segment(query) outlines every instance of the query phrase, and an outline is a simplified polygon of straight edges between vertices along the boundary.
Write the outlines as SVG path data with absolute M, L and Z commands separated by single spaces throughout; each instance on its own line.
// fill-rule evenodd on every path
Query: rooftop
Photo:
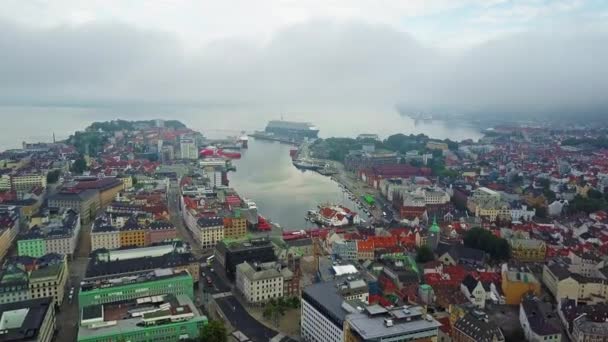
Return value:
M 208 321 L 206 316 L 201 315 L 192 301 L 185 295 L 174 296 L 170 295 L 145 297 L 134 300 L 115 304 L 97 305 L 83 308 L 81 324 L 78 333 L 78 339 L 92 339 L 97 337 L 101 338 L 110 335 L 118 334 L 127 331 L 132 332 L 143 331 L 153 326 L 160 326 L 177 322 L 194 320 L 202 322 Z
M 133 275 L 101 280 L 84 280 L 81 284 L 81 292 L 91 291 L 101 289 L 119 286 L 123 286 L 137 283 L 141 283 L 176 277 L 190 276 L 188 272 L 184 270 L 180 271 L 175 271 L 171 269 L 156 269 L 154 270 L 141 272 Z
M 53 300 L 50 296 L 46 298 L 42 298 L 4 304 L 0 304 L 0 341 L 8 341 L 37 340 L 38 334 L 48 310 L 55 310 L 51 307 Z
M 386 338 L 397 337 L 418 333 L 427 333 L 429 337 L 437 334 L 437 330 L 433 331 L 427 331 L 431 329 L 437 329 L 442 325 L 429 315 L 423 314 L 423 308 L 418 306 L 409 307 L 407 306 L 387 310 L 376 305 L 367 308 L 365 312 L 350 314 L 346 318 L 352 330 L 356 332 L 363 340 L 378 340 Z

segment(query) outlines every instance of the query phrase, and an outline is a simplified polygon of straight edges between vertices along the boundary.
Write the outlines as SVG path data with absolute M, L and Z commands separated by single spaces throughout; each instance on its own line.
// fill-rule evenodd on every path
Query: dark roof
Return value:
M 102 305 L 90 305 L 92 306 L 87 306 L 82 309 L 82 320 L 86 320 L 96 318 L 100 318 L 102 317 L 103 307 Z
M 568 268 L 557 263 L 553 263 L 553 264 L 546 266 L 549 270 L 558 280 L 562 280 L 567 278 L 571 276 L 571 272 L 568 269 Z
M 99 195 L 97 190 L 72 190 L 70 191 L 63 191 L 59 193 L 53 195 L 49 197 L 49 201 L 57 200 L 64 201 L 85 201 Z
M 111 177 L 107 177 L 109 178 L 104 178 L 96 180 L 90 181 L 81 181 L 76 184 L 75 188 L 80 189 L 94 189 L 104 191 L 116 187 L 124 185 L 121 180 Z
M 207 227 L 223 226 L 223 218 L 221 217 L 204 217 L 198 219 L 197 223 L 199 226 L 204 228 Z
M 469 260 L 473 260 L 477 262 L 483 262 L 485 258 L 485 253 L 481 250 L 467 247 L 463 245 L 453 245 L 439 244 L 437 250 L 437 254 L 440 256 L 447 253 L 457 262 L 463 259 Z
M 47 298 L 42 298 L 4 304 L 0 304 L 0 318 L 5 312 L 22 309 L 29 309 L 20 327 L 6 330 L 0 335 L 0 341 L 7 341 L 36 340 L 40 329 L 48 310 L 55 310 L 52 306 L 53 301 L 53 297 L 45 297 Z
M 342 327 L 343 323 L 348 312 L 341 307 L 344 300 L 338 293 L 335 282 L 330 281 L 328 282 L 317 283 L 307 287 L 303 290 L 302 299 L 305 300 L 320 312 L 324 313 L 324 315 L 338 326 Z
M 112 261 L 108 262 L 100 261 L 95 258 L 91 258 L 87 268 L 85 278 L 91 278 L 137 272 L 162 268 L 171 268 L 183 266 L 196 262 L 196 260 L 190 252 L 182 253 L 171 252 L 171 253 L 156 257 L 147 257 Z
M 469 274 L 463 279 L 462 284 L 465 285 L 468 289 L 470 294 L 472 294 L 476 286 L 477 288 L 478 282 L 478 281 Z
M 312 245 L 312 239 L 310 238 L 304 238 L 302 239 L 288 240 L 284 242 L 289 246 L 292 247 L 299 247 Z
M 499 327 L 495 324 L 491 322 L 487 322 L 487 316 L 480 312 L 474 311 L 475 312 L 469 313 L 454 323 L 454 328 L 471 337 L 477 342 L 492 342 L 496 336 L 496 341 L 504 341 L 504 337 Z
M 537 297 L 531 296 L 525 296 L 521 304 L 529 323 L 531 330 L 536 334 L 542 336 L 558 334 L 562 331 L 559 326 L 555 324 L 554 320 L 555 318 L 550 307 L 547 307 L 548 303 L 542 303 Z

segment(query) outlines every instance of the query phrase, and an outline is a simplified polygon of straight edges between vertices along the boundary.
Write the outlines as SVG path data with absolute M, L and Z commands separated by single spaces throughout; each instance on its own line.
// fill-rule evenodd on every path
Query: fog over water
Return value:
M 394 108 L 362 108 L 328 110 L 324 109 L 277 110 L 276 108 L 219 108 L 205 109 L 189 108 L 175 114 L 172 109 L 163 113 L 163 109 L 149 109 L 149 113 L 119 115 L 119 111 L 79 108 L 68 108 L 52 107 L 48 108 L 0 107 L 0 116 L 2 124 L 0 135 L 0 150 L 20 147 L 22 141 L 51 141 L 54 132 L 58 139 L 64 139 L 77 130 L 81 130 L 95 121 L 110 120 L 118 118 L 135 120 L 160 118 L 181 120 L 189 127 L 201 132 L 210 138 L 220 138 L 231 135 L 237 135 L 242 130 L 249 132 L 256 130 L 263 130 L 268 120 L 280 119 L 282 113 L 285 120 L 312 122 L 320 129 L 320 137 L 345 136 L 355 137 L 359 133 L 377 133 L 383 138 L 395 133 L 414 134 L 423 133 L 433 138 L 459 140 L 480 138 L 481 134 L 476 127 L 438 121 L 416 121 L 398 114 Z

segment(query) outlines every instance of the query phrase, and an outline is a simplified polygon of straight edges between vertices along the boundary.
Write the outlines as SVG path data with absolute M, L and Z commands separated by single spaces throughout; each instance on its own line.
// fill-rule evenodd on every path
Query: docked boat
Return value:
M 314 162 L 306 160 L 297 159 L 293 161 L 293 164 L 296 168 L 304 170 L 317 170 L 321 168 L 323 166 L 314 163 Z
M 342 205 L 327 204 L 325 205 L 320 205 L 317 210 L 309 210 L 307 215 L 311 221 L 319 225 L 325 226 L 336 227 L 355 225 L 361 223 L 362 219 L 357 213 Z

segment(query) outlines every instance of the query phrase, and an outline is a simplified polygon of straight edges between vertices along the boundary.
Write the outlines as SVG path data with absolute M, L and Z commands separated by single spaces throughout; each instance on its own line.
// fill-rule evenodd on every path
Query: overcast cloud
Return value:
M 89 11 L 75 7 L 28 8 L 9 1 L 7 8 L 13 16 L 0 17 L 0 106 L 99 106 L 153 104 L 176 107 L 198 105 L 229 105 L 295 106 L 307 104 L 339 106 L 399 104 L 408 111 L 453 113 L 484 112 L 494 113 L 581 112 L 605 113 L 608 107 L 608 34 L 604 25 L 606 13 L 578 9 L 585 1 L 561 1 L 524 8 L 503 5 L 510 2 L 496 0 L 497 7 L 489 7 L 489 1 L 463 1 L 468 7 L 455 8 L 452 1 L 409 2 L 409 7 L 400 7 L 390 0 L 382 11 L 364 0 L 361 5 L 324 7 L 314 0 L 309 8 L 300 8 L 301 2 L 262 1 L 266 5 L 256 9 L 258 20 L 241 13 L 222 18 L 222 13 L 201 13 L 200 20 L 210 19 L 209 27 L 198 23 L 188 11 L 178 10 L 174 6 L 193 2 L 154 2 L 159 5 L 138 16 L 133 8 L 124 8 L 128 16 L 94 7 Z M 450 18 L 452 25 L 434 31 L 427 28 L 435 21 L 448 22 L 443 13 L 457 10 Z M 162 4 L 169 18 L 154 25 L 151 13 L 163 13 Z M 471 17 L 458 15 L 464 9 L 484 10 Z M 184 14 L 184 22 L 193 22 L 193 30 L 179 24 L 179 13 Z M 44 11 L 53 15 L 43 20 Z

